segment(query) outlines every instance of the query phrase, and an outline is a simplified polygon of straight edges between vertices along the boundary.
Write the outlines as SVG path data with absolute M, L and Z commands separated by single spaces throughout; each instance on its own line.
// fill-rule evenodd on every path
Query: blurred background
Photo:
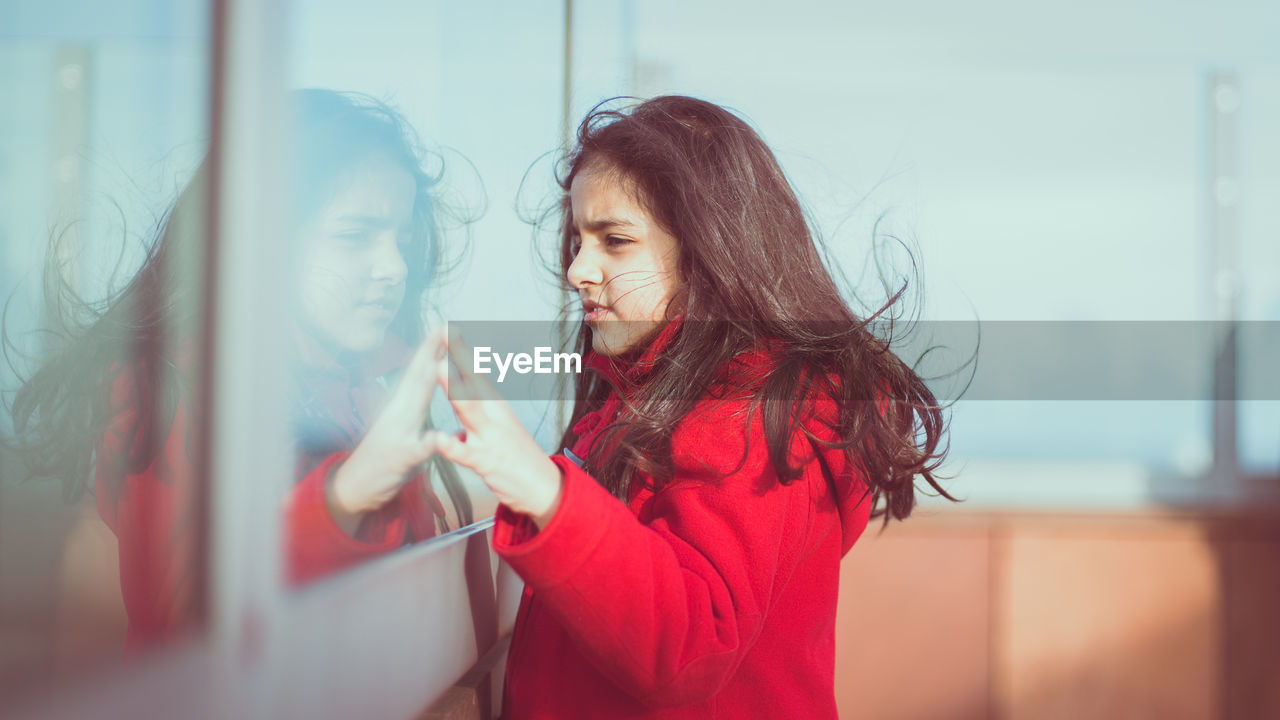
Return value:
M 431 288 L 429 320 L 549 320 L 563 303 L 530 220 L 555 199 L 554 159 L 582 115 L 607 97 L 686 93 L 729 106 L 748 120 L 774 149 L 854 297 L 873 308 L 901 281 L 911 282 L 904 311 L 922 334 L 951 337 L 938 387 L 951 400 L 968 379 L 966 361 L 977 348 L 976 384 L 952 406 L 949 483 L 961 504 L 926 497 L 909 522 L 867 531 L 842 568 L 836 687 L 842 718 L 1280 718 L 1280 403 L 1274 363 L 1280 296 L 1280 5 L 1250 0 L 1213 3 L 1094 2 L 1034 7 L 1008 1 L 879 3 L 572 0 L 469 5 L 401 0 L 286 2 L 13 0 L 0 7 L 0 280 L 9 362 L 0 367 L 6 400 L 50 342 L 43 274 L 52 247 L 84 298 L 102 297 L 137 268 L 156 227 L 207 152 L 222 159 L 220 192 L 209 195 L 204 264 L 190 271 L 207 313 L 199 352 L 241 375 L 207 369 L 211 457 L 233 458 L 203 470 L 212 488 L 192 500 L 203 538 L 190 552 L 207 601 L 181 640 L 142 656 L 120 654 L 124 630 L 114 538 L 87 496 L 67 499 L 62 484 L 32 481 L 10 451 L 0 453 L 0 698 L 0 712 L 56 713 L 104 697 L 123 715 L 138 692 L 166 695 L 183 716 L 406 716 L 474 701 L 477 713 L 491 713 L 509 597 L 497 564 L 483 566 L 490 603 L 478 605 L 462 539 L 428 542 L 297 594 L 280 581 L 281 518 L 270 510 L 289 486 L 283 450 L 262 449 L 258 422 L 282 424 L 283 410 L 259 419 L 244 386 L 279 394 L 280 368 L 255 365 L 249 345 L 274 333 L 249 312 L 283 262 L 268 249 L 293 177 L 275 170 L 290 150 L 280 100 L 290 88 L 320 87 L 369 93 L 401 111 L 441 170 L 445 242 L 463 261 Z M 548 447 L 560 433 L 552 402 L 520 409 Z M 1019 368 L 1030 373 L 1010 394 L 983 383 L 982 368 Z M 1181 382 L 1116 390 L 1175 362 Z M 1066 374 L 1035 374 L 1044 352 L 1054 354 Z M 371 596 L 403 598 L 403 605 L 351 609 Z M 236 457 L 286 472 L 236 473 Z M 378 653 L 396 640 L 412 647 L 394 660 Z M 477 495 L 478 531 L 493 508 Z M 501 616 L 483 633 L 480 614 Z M 14 431 L 7 404 L 0 431 Z

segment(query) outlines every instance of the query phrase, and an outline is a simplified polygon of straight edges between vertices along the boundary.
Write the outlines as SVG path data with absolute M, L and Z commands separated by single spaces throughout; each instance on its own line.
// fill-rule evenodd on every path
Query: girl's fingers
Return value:
M 448 360 L 441 363 L 437 371 L 440 383 L 444 388 L 452 407 L 464 426 L 473 431 L 487 430 L 515 418 L 514 413 L 492 382 L 481 374 L 474 372 L 472 350 L 456 333 L 450 333 L 444 340 Z M 458 372 L 452 376 L 449 371 L 450 360 Z
M 450 393 L 450 386 L 451 380 L 449 376 L 448 367 L 449 365 L 446 348 L 446 354 L 444 358 L 436 360 L 432 367 L 436 377 L 436 381 L 445 391 L 448 396 Z
M 428 461 L 437 451 L 439 442 L 439 437 L 442 433 L 435 429 L 428 429 L 423 434 L 419 442 L 419 449 L 421 453 L 419 463 Z
M 448 339 L 446 349 L 447 354 L 457 372 L 456 376 L 449 376 L 447 364 L 441 368 L 442 383 L 455 411 L 466 426 L 474 429 L 477 423 L 483 422 L 489 409 L 485 405 L 494 400 L 502 400 L 498 393 L 486 379 L 476 374 L 471 366 L 471 349 L 459 338 L 455 336 Z
M 479 420 L 475 403 L 464 398 L 468 393 L 462 385 L 461 380 L 453 378 L 449 371 L 449 364 L 447 359 L 439 362 L 437 370 L 437 380 L 443 388 L 450 403 L 459 419 L 465 427 L 474 429 L 476 424 Z
M 436 450 L 446 459 L 476 471 L 476 461 L 471 448 L 464 442 L 457 437 L 446 433 L 436 433 Z
M 475 373 L 473 365 L 474 359 L 473 349 L 456 333 L 447 338 L 447 352 L 458 370 L 459 376 L 471 399 L 501 399 L 496 388 L 484 375 Z
M 443 352 L 443 334 L 439 330 L 429 333 L 417 347 L 392 398 L 402 403 L 410 403 L 404 407 L 412 408 L 411 412 L 424 412 L 429 405 L 435 388 L 435 383 L 432 377 L 432 369 L 436 360 Z
M 427 334 L 419 344 L 415 350 L 406 369 L 406 377 L 418 381 L 427 376 L 433 360 L 439 356 L 443 342 L 443 337 L 438 329 Z
M 475 373 L 472 365 L 474 356 L 471 348 L 456 334 L 447 338 L 447 352 L 453 363 L 458 369 L 459 378 L 462 384 L 462 389 L 456 396 L 464 396 L 470 400 L 499 401 L 503 399 L 493 383 L 485 376 Z
M 456 333 L 452 333 L 446 340 L 446 352 L 456 368 L 461 382 L 465 385 L 469 385 L 476 377 L 472 364 L 473 358 L 473 350 Z
M 445 348 L 446 352 L 458 368 L 459 376 L 464 379 L 472 373 L 470 367 L 465 361 L 467 355 L 472 351 L 465 344 L 456 328 L 450 328 L 447 332 L 445 339 Z
M 497 389 L 495 384 L 486 376 L 481 376 L 477 375 L 472 383 L 471 388 L 479 400 L 505 402 L 505 400 Z

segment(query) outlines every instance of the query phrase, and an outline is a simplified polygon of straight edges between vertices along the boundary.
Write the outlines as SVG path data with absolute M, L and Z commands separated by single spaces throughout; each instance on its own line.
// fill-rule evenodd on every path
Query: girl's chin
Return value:
M 623 355 L 631 351 L 635 345 L 635 341 L 624 337 L 611 336 L 609 332 L 601 332 L 593 328 L 592 347 L 595 352 L 604 356 L 611 357 Z
M 353 338 L 354 342 L 350 346 L 353 351 L 360 352 L 371 352 L 376 350 L 381 347 L 385 340 L 387 332 L 386 326 L 381 326 L 375 329 L 370 329 L 360 334 L 358 338 Z
M 385 325 L 374 328 L 370 327 L 362 328 L 337 335 L 321 336 L 321 340 L 325 345 L 338 354 L 351 355 L 360 355 L 374 352 L 382 346 L 386 337 L 387 329 Z
M 608 320 L 589 324 L 592 330 L 592 349 L 598 354 L 610 357 L 625 355 L 637 349 L 645 347 L 658 335 L 665 323 L 660 321 L 637 321 Z
M 613 357 L 621 354 L 626 351 L 620 351 L 598 342 L 593 342 L 593 350 L 598 354 L 607 357 Z

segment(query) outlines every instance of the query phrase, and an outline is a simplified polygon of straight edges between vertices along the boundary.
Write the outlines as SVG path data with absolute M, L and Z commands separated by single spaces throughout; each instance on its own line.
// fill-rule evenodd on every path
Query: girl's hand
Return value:
M 443 357 L 444 331 L 438 330 L 429 334 L 416 349 L 404 374 L 376 420 L 350 456 L 335 472 L 327 494 L 329 509 L 340 527 L 352 535 L 363 513 L 378 509 L 394 498 L 407 478 L 434 454 L 437 431 L 423 429 L 427 424 L 430 402 L 436 386 L 435 369 Z
M 438 365 L 439 381 L 445 388 L 454 409 L 465 429 L 460 437 L 437 433 L 439 451 L 445 458 L 476 471 L 500 502 L 512 510 L 530 516 L 541 530 L 559 508 L 563 483 L 561 472 L 525 429 L 508 404 L 487 379 L 474 373 L 471 363 L 472 353 L 459 337 L 446 340 L 449 355 L 458 371 L 458 379 L 451 382 L 448 373 L 449 362 L 441 361 Z

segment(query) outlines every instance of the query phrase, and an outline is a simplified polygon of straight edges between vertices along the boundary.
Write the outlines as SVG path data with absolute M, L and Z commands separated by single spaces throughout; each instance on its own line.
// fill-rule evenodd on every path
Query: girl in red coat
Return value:
M 294 212 L 288 242 L 293 265 L 279 280 L 289 311 L 291 401 L 298 472 L 284 502 L 287 539 L 285 566 L 291 582 L 301 582 L 438 533 L 446 513 L 427 480 L 424 462 L 442 479 L 460 521 L 469 522 L 470 503 L 452 467 L 434 457 L 434 441 L 424 434 L 439 342 L 422 341 L 423 298 L 442 254 L 434 191 L 440 179 L 423 170 L 424 157 L 407 122 L 391 108 L 367 96 L 316 89 L 299 91 L 290 96 Z M 195 421 L 202 417 L 198 345 L 200 302 L 188 263 L 201 254 L 204 209 L 210 180 L 207 162 L 175 203 L 139 271 L 123 289 L 101 305 L 87 305 L 64 283 L 49 305 L 63 311 L 63 336 L 14 398 L 13 414 L 21 453 L 32 475 L 61 479 L 74 499 L 89 488 L 100 516 L 118 539 L 119 586 L 128 620 L 126 646 L 133 651 L 163 642 L 199 623 L 205 595 L 203 514 L 207 506 L 200 468 L 207 466 Z
M 576 381 L 574 413 L 557 455 L 547 459 L 484 377 L 474 373 L 460 337 L 448 342 L 459 375 L 447 389 L 467 432 L 438 438 L 442 455 L 477 470 L 500 500 L 494 547 L 526 582 L 508 661 L 504 711 L 507 718 L 831 718 L 836 716 L 833 684 L 835 612 L 840 561 L 872 517 L 905 518 L 914 507 L 916 475 L 945 496 L 932 474 L 944 455 L 942 412 L 929 389 L 847 305 L 824 265 L 794 193 L 769 149 L 750 127 L 722 107 L 686 97 L 659 97 L 620 111 L 597 108 L 584 120 L 565 164 L 561 259 L 565 279 L 581 300 L 583 320 L 576 343 L 586 370 Z

